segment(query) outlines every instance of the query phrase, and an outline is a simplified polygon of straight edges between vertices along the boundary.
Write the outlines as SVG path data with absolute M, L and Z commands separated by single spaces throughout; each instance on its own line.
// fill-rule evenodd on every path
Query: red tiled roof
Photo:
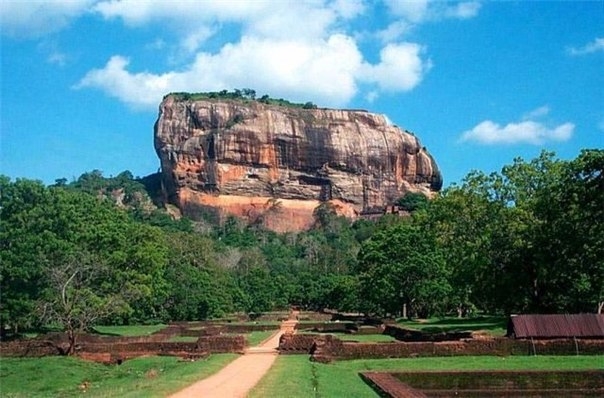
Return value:
M 512 333 L 517 338 L 570 338 L 574 337 L 591 338 L 604 338 L 604 314 L 557 314 L 553 315 L 517 315 L 511 316 L 508 328 L 508 335 Z

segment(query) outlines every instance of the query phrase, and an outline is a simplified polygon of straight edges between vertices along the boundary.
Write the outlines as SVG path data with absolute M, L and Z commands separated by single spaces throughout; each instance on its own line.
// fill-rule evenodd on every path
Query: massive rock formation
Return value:
M 441 188 L 442 178 L 434 160 L 414 135 L 388 123 L 384 116 L 357 110 L 313 109 L 272 105 L 250 100 L 205 99 L 194 100 L 178 95 L 167 95 L 161 104 L 155 128 L 155 147 L 160 159 L 164 191 L 169 202 L 177 205 L 186 216 L 199 217 L 201 211 L 213 210 L 222 216 L 229 214 L 245 218 L 252 222 L 260 222 L 277 231 L 300 230 L 309 227 L 313 221 L 313 211 L 321 202 L 330 201 L 340 213 L 354 218 L 363 212 L 384 208 L 409 191 L 421 192 L 429 196 Z

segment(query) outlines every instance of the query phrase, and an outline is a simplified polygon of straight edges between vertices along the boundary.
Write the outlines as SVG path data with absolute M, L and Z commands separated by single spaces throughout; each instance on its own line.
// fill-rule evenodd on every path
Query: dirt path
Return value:
M 203 398 L 243 398 L 260 380 L 272 366 L 278 354 L 277 348 L 279 343 L 280 336 L 285 333 L 293 333 L 297 322 L 296 317 L 297 313 L 292 312 L 290 319 L 282 323 L 279 331 L 258 346 L 248 348 L 244 354 L 215 374 L 207 378 L 195 383 L 173 395 L 169 398 L 203 397 Z

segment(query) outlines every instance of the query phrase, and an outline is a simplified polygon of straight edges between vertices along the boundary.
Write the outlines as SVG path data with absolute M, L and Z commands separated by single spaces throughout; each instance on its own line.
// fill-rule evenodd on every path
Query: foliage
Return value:
M 58 316 L 59 303 L 58 298 L 64 296 L 63 313 L 74 305 L 81 308 L 83 304 L 95 302 L 99 307 L 125 308 L 125 311 L 100 311 L 115 319 L 118 312 L 139 320 L 158 311 L 156 300 L 161 300 L 164 281 L 162 268 L 165 261 L 165 248 L 159 240 L 161 232 L 153 227 L 136 223 L 123 211 L 116 208 L 109 202 L 82 192 L 60 187 L 44 187 L 41 183 L 24 180 L 13 182 L 3 179 L 2 196 L 2 275 L 1 279 L 3 294 L 7 299 L 2 301 L 2 324 L 16 332 L 22 327 L 39 326 L 39 308 L 53 309 L 55 321 Z M 117 294 L 124 299 L 126 306 L 101 304 L 106 298 L 113 297 L 110 301 L 115 305 Z
M 256 91 L 248 88 L 241 89 L 234 89 L 233 91 L 223 90 L 215 92 L 201 92 L 197 93 L 179 92 L 170 93 L 164 96 L 164 99 L 171 96 L 179 100 L 186 101 L 206 100 L 215 99 L 246 101 L 257 101 L 264 104 L 288 107 L 292 108 L 311 109 L 316 109 L 318 106 L 311 102 L 299 103 L 291 102 L 282 98 L 276 99 L 272 98 L 267 94 L 262 95 L 260 98 L 256 99 Z
M 413 212 L 422 209 L 426 207 L 428 203 L 428 198 L 421 193 L 415 192 L 407 192 L 404 196 L 398 199 L 395 204 L 404 210 L 409 212 Z
M 571 162 L 557 161 L 552 153 L 544 152 L 537 158 L 529 162 L 516 158 L 514 163 L 491 175 L 475 172 L 468 175 L 461 186 L 447 189 L 440 198 L 430 203 L 424 221 L 427 228 L 436 234 L 438 243 L 443 246 L 452 274 L 453 295 L 460 314 L 475 306 L 489 311 L 516 312 L 595 312 L 603 301 L 602 288 L 604 237 L 602 228 L 604 196 L 602 188 L 602 167 L 604 156 L 602 150 L 587 150 Z
M 278 234 L 264 229 L 261 223 L 247 225 L 232 216 L 221 223 L 196 224 L 185 218 L 175 220 L 152 199 L 162 187 L 156 177 L 135 178 L 127 171 L 106 179 L 98 169 L 84 174 L 72 183 L 62 178 L 49 187 L 38 181 L 0 177 L 0 320 L 2 333 L 18 333 L 42 327 L 44 312 L 68 330 L 88 329 L 96 323 L 115 324 L 152 323 L 206 319 L 235 311 L 263 312 L 295 305 L 305 308 L 399 314 L 406 308 L 412 316 L 430 316 L 442 313 L 470 316 L 480 309 L 499 314 L 518 312 L 602 312 L 604 301 L 604 150 L 583 150 L 574 161 L 562 161 L 547 152 L 528 162 L 518 158 L 497 173 L 472 172 L 458 185 L 452 185 L 430 202 L 410 193 L 400 200 L 413 214 L 409 217 L 386 215 L 375 221 L 345 219 L 327 202 L 316 208 L 313 228 L 299 233 Z M 233 94 L 252 100 L 256 93 L 242 90 Z
M 446 300 L 451 288 L 448 282 L 448 270 L 443 256 L 432 235 L 409 222 L 404 222 L 377 232 L 373 237 L 364 242 L 359 257 L 358 271 L 363 301 L 363 311 L 382 315 L 402 313 L 405 306 L 414 315 L 423 317 L 445 309 Z
M 185 320 L 193 320 L 220 317 L 234 310 L 232 292 L 234 285 L 231 275 L 223 268 L 218 265 L 215 253 L 216 249 L 214 241 L 210 238 L 193 234 L 179 232 L 167 234 L 165 236 L 169 252 L 165 274 L 168 285 L 169 294 L 163 305 L 168 314 L 168 319 Z
M 86 254 L 76 253 L 74 257 L 67 258 L 59 263 L 46 267 L 48 287 L 41 301 L 41 318 L 45 323 L 61 325 L 66 331 L 69 343 L 67 354 L 73 354 L 78 335 L 90 329 L 97 321 L 105 319 L 113 315 L 120 315 L 127 312 L 128 308 L 119 291 L 102 291 L 102 279 L 106 278 L 107 268 Z

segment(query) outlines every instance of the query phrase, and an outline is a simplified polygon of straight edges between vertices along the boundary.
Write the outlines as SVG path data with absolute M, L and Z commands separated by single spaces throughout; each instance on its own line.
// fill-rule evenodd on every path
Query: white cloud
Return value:
M 389 0 L 384 0 L 384 2 L 392 14 L 398 17 L 401 17 L 411 22 L 421 22 L 427 16 L 429 0 L 415 0 L 411 1 Z
M 357 94 L 360 84 L 374 85 L 385 91 L 408 91 L 420 83 L 423 76 L 429 68 L 429 63 L 421 60 L 422 47 L 413 43 L 390 44 L 382 50 L 379 64 L 370 64 L 365 61 L 354 40 L 348 36 L 336 34 L 325 40 L 313 41 L 261 39 L 254 37 L 243 37 L 239 43 L 225 45 L 217 54 L 203 52 L 198 54 L 192 64 L 182 71 L 157 74 L 147 72 L 133 73 L 128 70 L 128 59 L 114 55 L 103 68 L 90 71 L 81 80 L 76 87 L 97 88 L 135 107 L 155 107 L 165 93 L 175 91 L 207 91 L 245 87 L 254 87 L 258 92 L 299 101 L 311 101 L 328 106 L 343 106 Z
M 95 12 L 107 19 L 121 19 L 127 26 L 134 27 L 145 26 L 149 24 L 159 24 L 177 33 L 181 38 L 180 47 L 190 53 L 202 48 L 205 41 L 220 31 L 225 24 L 234 24 L 241 32 L 241 36 L 251 36 L 274 39 L 322 39 L 337 32 L 332 29 L 340 22 L 357 17 L 365 10 L 362 0 L 336 0 L 329 2 L 322 0 L 309 1 L 281 0 L 228 1 L 208 0 L 202 2 L 190 1 L 124 0 L 103 0 L 94 7 Z
M 108 62 L 104 68 L 90 71 L 83 78 L 74 88 L 97 87 L 102 89 L 108 94 L 121 100 L 126 103 L 136 107 L 157 106 L 159 98 L 168 92 L 176 77 L 176 73 L 168 73 L 161 75 L 156 75 L 146 72 L 131 74 L 125 69 L 129 62 L 127 58 L 119 56 L 113 56 Z
M 594 53 L 600 51 L 604 51 L 604 37 L 602 38 L 597 38 L 581 47 L 571 47 L 567 48 L 567 52 L 571 55 L 576 56 L 584 55 Z
M 366 7 L 363 0 L 334 0 L 331 6 L 340 16 L 346 19 L 351 19 L 356 17 L 360 15 L 365 11 Z
M 140 26 L 151 23 L 158 23 L 185 32 L 193 27 L 197 30 L 200 26 L 225 23 L 240 23 L 244 36 L 258 35 L 275 38 L 312 37 L 322 36 L 338 18 L 349 19 L 357 16 L 365 9 L 361 0 L 337 0 L 327 3 L 323 0 L 302 2 L 291 0 L 270 1 L 272 0 L 232 1 L 210 0 L 201 2 L 189 1 L 126 0 L 105 0 L 95 6 L 94 10 L 107 19 L 122 19 L 127 26 Z
M 187 34 L 185 38 L 181 42 L 181 47 L 185 49 L 189 53 L 193 53 L 208 39 L 216 32 L 209 26 L 202 26 L 197 29 Z
M 449 18 L 462 19 L 467 19 L 475 17 L 478 13 L 481 7 L 481 3 L 477 1 L 470 1 L 466 2 L 462 2 L 455 5 L 449 6 L 444 9 L 444 16 Z
M 481 7 L 481 3 L 478 1 L 454 2 L 445 1 L 415 0 L 406 1 L 396 0 L 383 0 L 392 15 L 396 16 L 415 24 L 430 21 L 436 21 L 448 18 L 459 19 L 466 19 L 471 18 L 477 15 Z
M 489 120 L 485 120 L 472 129 L 462 133 L 460 141 L 464 142 L 471 141 L 486 145 L 507 144 L 520 144 L 522 143 L 536 145 L 540 145 L 548 141 L 555 141 L 562 142 L 570 139 L 574 131 L 575 125 L 572 123 L 565 123 L 551 128 L 542 123 L 530 120 L 526 120 L 515 123 L 509 123 L 503 126 Z
M 364 80 L 376 83 L 382 90 L 389 91 L 407 91 L 412 89 L 419 84 L 425 73 L 430 69 L 431 65 L 430 61 L 423 61 L 421 57 L 423 49 L 420 45 L 413 43 L 402 43 L 400 44 L 390 44 L 384 47 L 380 53 L 380 63 L 375 65 L 364 64 Z
M 274 96 L 278 95 L 302 101 L 310 99 L 326 104 L 337 105 L 343 104 L 356 94 L 355 76 L 362 63 L 362 57 L 353 40 L 343 35 L 334 35 L 327 40 L 314 44 L 292 41 L 272 41 L 253 38 L 243 38 L 240 43 L 225 45 L 218 54 L 199 53 L 194 61 L 185 71 L 160 74 L 144 73 L 132 73 L 127 70 L 128 60 L 120 56 L 113 56 L 104 67 L 88 72 L 76 87 L 90 87 L 98 88 L 133 106 L 156 106 L 163 95 L 171 91 L 200 91 L 251 87 L 268 92 Z
M 0 3 L 0 31 L 8 36 L 20 38 L 34 38 L 58 31 L 68 25 L 72 20 L 86 12 L 95 0 L 5 0 Z
M 180 38 L 180 49 L 192 54 L 201 47 L 204 42 L 217 32 L 217 25 L 224 23 L 243 23 L 255 19 L 267 5 L 267 1 L 206 1 L 202 2 L 192 1 L 126 0 L 105 0 L 96 4 L 92 10 L 106 19 L 121 19 L 125 25 L 133 28 L 145 26 L 151 24 L 160 24 L 164 27 L 177 33 Z
M 429 0 L 412 0 L 408 1 L 394 0 L 383 0 L 394 21 L 389 24 L 387 28 L 377 32 L 376 37 L 385 43 L 400 39 L 417 25 L 428 22 L 437 22 L 446 19 L 467 19 L 475 17 L 478 13 L 481 7 L 481 3 L 477 1 L 456 2 Z
M 523 116 L 523 120 L 528 120 L 540 118 L 549 114 L 550 110 L 549 106 L 545 105 L 531 111 L 527 113 Z
M 379 96 L 378 92 L 374 90 L 369 92 L 365 95 L 365 100 L 370 103 L 373 103 Z
M 60 66 L 65 66 L 67 62 L 67 55 L 61 52 L 57 51 L 50 53 L 47 58 L 47 62 Z
M 403 20 L 397 20 L 388 25 L 386 29 L 381 30 L 376 33 L 376 36 L 384 43 L 389 43 L 397 40 L 402 37 L 410 31 L 414 27 L 410 22 Z
M 370 100 L 377 98 L 382 91 L 401 92 L 415 89 L 432 66 L 423 46 L 399 40 L 415 23 L 446 18 L 467 18 L 475 15 L 481 5 L 476 2 L 443 3 L 439 2 L 382 0 L 396 18 L 387 29 L 377 33 L 384 43 L 377 62 L 371 63 L 360 52 L 355 33 L 350 31 L 350 21 L 363 15 L 373 3 L 362 0 L 278 0 L 232 1 L 207 0 L 202 2 L 186 1 L 173 2 L 153 0 L 100 0 L 93 8 L 95 13 L 106 19 L 118 19 L 131 28 L 158 24 L 176 34 L 180 43 L 162 51 L 172 54 L 181 54 L 177 70 L 160 72 L 130 70 L 128 58 L 117 55 L 111 58 L 105 66 L 89 71 L 75 87 L 99 89 L 135 107 L 156 106 L 163 95 L 171 91 L 206 91 L 252 87 L 258 92 L 300 101 L 312 101 L 325 106 L 344 106 L 359 93 Z M 210 38 L 214 50 L 203 49 Z
M 184 37 L 180 46 L 190 53 L 196 53 L 215 31 L 212 27 L 224 23 L 235 23 L 243 33 L 239 41 L 226 43 L 216 52 L 199 51 L 191 63 L 176 72 L 158 73 L 128 71 L 128 59 L 118 56 L 113 57 L 103 68 L 92 70 L 83 77 L 77 86 L 98 88 L 133 106 L 155 106 L 164 94 L 171 91 L 205 91 L 246 87 L 253 87 L 258 91 L 299 101 L 311 100 L 326 106 L 343 106 L 357 94 L 360 84 L 368 83 L 370 90 L 406 91 L 415 87 L 429 68 L 429 63 L 422 60 L 422 46 L 413 43 L 389 44 L 383 48 L 379 63 L 373 65 L 366 62 L 352 36 L 338 33 L 346 19 L 358 17 L 365 9 L 363 1 L 337 0 L 329 2 L 321 0 L 304 2 L 294 1 L 265 1 L 243 2 L 241 8 L 233 6 L 233 2 L 215 1 L 202 2 L 203 8 L 196 2 L 158 3 L 148 0 L 107 0 L 96 5 L 95 10 L 106 18 L 121 18 L 127 25 L 135 26 L 155 22 L 181 26 Z
M 109 19 L 116 18 L 122 19 L 127 25 L 136 26 L 156 21 L 171 22 L 180 20 L 181 22 L 218 20 L 225 21 L 240 21 L 248 19 L 267 9 L 271 5 L 271 0 L 237 1 L 207 0 L 202 2 L 196 1 L 135 0 L 134 0 L 104 0 L 95 5 L 94 9 L 104 17 Z
M 65 66 L 70 57 L 64 52 L 60 50 L 59 46 L 57 42 L 53 40 L 42 40 L 37 46 L 38 51 L 45 57 L 47 62 L 54 65 L 61 66 Z

